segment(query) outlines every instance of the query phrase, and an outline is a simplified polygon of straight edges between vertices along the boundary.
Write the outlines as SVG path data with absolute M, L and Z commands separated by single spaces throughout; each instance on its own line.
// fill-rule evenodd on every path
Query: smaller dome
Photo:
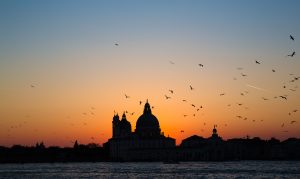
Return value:
M 215 126 L 214 124 L 213 134 L 217 134 L 216 124 Z
M 131 126 L 130 122 L 126 119 L 125 111 L 122 116 L 122 118 L 120 122 L 121 126 L 126 126 L 130 125 Z

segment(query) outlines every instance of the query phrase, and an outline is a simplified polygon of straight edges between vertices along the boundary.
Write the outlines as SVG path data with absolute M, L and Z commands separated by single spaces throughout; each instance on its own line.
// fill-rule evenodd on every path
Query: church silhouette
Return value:
M 114 115 L 112 123 L 113 136 L 108 141 L 105 145 L 109 147 L 109 152 L 111 160 L 124 161 L 138 161 L 142 160 L 149 161 L 164 160 L 168 160 L 169 156 L 169 151 L 175 149 L 176 146 L 174 138 L 164 136 L 164 133 L 161 131 L 158 119 L 153 115 L 151 109 L 150 105 L 147 100 L 145 104 L 143 113 L 138 119 L 136 123 L 136 128 L 134 132 L 132 132 L 130 122 L 126 119 L 126 115 L 124 112 L 120 121 L 118 113 Z

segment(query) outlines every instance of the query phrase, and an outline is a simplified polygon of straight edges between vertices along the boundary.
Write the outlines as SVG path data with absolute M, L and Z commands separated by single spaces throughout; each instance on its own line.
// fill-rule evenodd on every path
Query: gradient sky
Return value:
M 177 139 L 175 143 L 180 144 L 182 139 L 195 134 L 209 138 L 214 124 L 218 125 L 218 132 L 225 139 L 236 137 L 258 136 L 264 139 L 275 137 L 282 140 L 291 137 L 300 137 L 300 111 L 292 112 L 300 107 L 299 80 L 289 82 L 296 77 L 300 77 L 299 41 L 300 37 L 300 1 L 266 0 L 236 1 L 177 1 L 173 0 L 129 1 L 114 0 L 110 1 L 54 1 L 30 1 L 0 0 L 0 145 L 10 146 L 14 144 L 31 145 L 43 140 L 46 145 L 72 146 L 75 139 L 82 143 L 96 142 L 101 144 L 111 137 L 112 129 L 111 124 L 114 110 L 121 114 L 126 110 L 135 113 L 126 115 L 134 130 L 137 118 L 142 114 L 143 105 L 139 106 L 139 101 L 149 99 L 150 105 L 154 105 L 153 113 L 159 120 L 163 133 Z M 198 112 L 190 105 L 203 106 Z M 286 56 L 296 50 L 296 55 L 292 58 Z M 295 42 L 289 39 L 290 33 L 295 37 Z M 281 99 L 279 95 L 287 95 L 287 100 Z M 261 65 L 255 64 L 255 60 L 261 61 Z M 168 101 L 164 95 L 172 96 Z M 199 63 L 203 64 L 204 68 L 198 67 Z M 174 94 L 170 94 L 169 89 L 174 90 Z M 240 73 L 248 75 L 243 78 Z M 126 100 L 124 94 L 130 95 Z M 195 88 L 192 92 L 189 85 Z M 298 122 L 290 124 L 293 120 Z

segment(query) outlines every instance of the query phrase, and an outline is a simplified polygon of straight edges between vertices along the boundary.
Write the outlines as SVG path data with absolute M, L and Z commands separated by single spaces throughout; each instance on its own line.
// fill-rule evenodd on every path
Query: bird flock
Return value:
M 196 112 L 199 112 L 202 108 L 203 110 L 203 105 L 198 105 L 191 103 L 190 104 L 191 108 L 192 108 L 196 109 L 195 113 L 189 114 L 183 114 L 183 118 L 190 116 L 196 117 Z M 172 89 L 168 89 L 168 93 L 164 93 L 164 99 L 166 100 L 170 100 L 174 99 L 172 95 L 174 95 L 176 91 L 176 90 Z M 289 83 L 294 83 L 299 80 L 300 76 L 299 77 L 294 74 L 289 74 L 289 76 L 291 76 Z M 280 95 L 274 96 L 274 99 L 281 99 L 285 101 L 289 100 L 288 99 L 288 95 L 286 94 L 282 94 Z M 242 71 L 245 69 L 242 67 L 237 67 L 236 70 L 241 71 L 240 74 L 242 78 L 244 78 L 249 77 L 247 76 L 249 75 Z M 289 122 L 285 122 L 280 125 L 281 128 L 284 128 L 286 126 L 285 123 L 293 124 L 297 124 L 297 120 L 290 120 Z M 249 117 L 240 115 L 236 115 L 236 118 L 244 121 L 249 120 Z M 242 102 L 236 102 L 236 105 L 240 107 L 244 106 L 244 110 L 250 109 Z M 262 65 L 263 61 L 260 59 L 254 59 L 254 64 L 258 65 Z M 291 53 L 286 55 L 286 57 L 294 58 L 297 52 L 293 51 Z M 264 91 L 265 89 L 260 88 L 252 85 L 246 84 L 246 86 L 260 90 Z M 240 92 L 240 96 L 245 96 L 249 95 L 249 91 L 244 91 Z M 296 84 L 293 88 L 288 89 L 293 92 L 297 91 L 298 86 Z M 260 98 L 264 101 L 268 101 L 272 99 L 263 96 Z M 298 111 L 298 109 L 295 109 L 288 113 L 289 115 L 290 116 Z M 195 88 L 190 84 L 188 87 L 190 92 L 195 90 Z M 220 97 L 225 96 L 226 96 L 226 92 L 222 92 L 218 94 Z M 263 119 L 259 120 L 251 119 L 252 123 L 258 121 L 263 122 L 264 120 Z M 204 68 L 204 65 L 201 63 L 197 64 L 199 68 Z M 295 41 L 295 38 L 291 35 L 289 36 L 291 41 Z M 169 61 L 170 66 L 171 65 L 175 65 L 177 64 L 173 61 Z M 276 69 L 270 69 L 271 73 L 276 73 Z M 181 99 L 182 102 L 187 103 L 187 99 Z M 125 95 L 125 99 L 128 99 L 129 97 L 126 93 Z M 183 133 L 185 130 L 182 129 L 178 132 Z M 139 105 L 141 105 L 143 101 L 139 100 Z M 284 90 L 287 86 L 288 85 L 283 85 Z M 233 104 L 229 104 L 226 106 L 231 107 L 232 105 Z M 281 132 L 288 132 L 288 130 L 284 130 Z M 236 76 L 235 78 L 234 76 L 233 80 L 237 80 Z M 227 123 L 223 125 L 227 128 Z M 207 125 L 204 121 L 203 126 Z M 201 131 L 205 131 L 202 128 Z
M 190 114 L 186 113 L 181 115 L 184 118 L 191 117 L 195 118 L 200 111 L 204 109 L 204 104 L 197 104 L 189 102 L 186 98 L 178 99 L 183 103 L 188 104 L 194 112 Z M 289 84 L 293 84 L 299 81 L 300 76 L 296 76 L 295 74 L 291 73 L 289 75 L 290 80 L 288 82 L 284 82 L 282 88 L 287 90 L 291 92 L 296 92 L 298 87 L 297 85 L 293 86 Z M 7 137 L 11 137 L 11 133 L 12 131 L 28 125 L 27 119 L 20 123 L 14 124 L 9 127 L 7 131 L 8 133 Z M 176 93 L 176 89 L 168 89 L 166 93 L 161 96 L 168 101 L 175 100 L 174 94 Z M 92 106 L 88 111 L 82 112 L 82 116 L 96 116 L 95 110 L 96 108 Z M 232 107 L 235 105 L 239 107 L 243 107 L 246 110 L 250 109 L 242 102 L 237 102 L 233 103 L 227 104 L 227 107 Z M 287 124 L 294 125 L 299 121 L 291 119 L 288 121 L 282 122 L 280 125 L 281 128 L 285 128 Z M 273 97 L 275 99 L 280 99 L 284 101 L 288 101 L 288 94 L 281 94 Z M 243 71 L 245 67 L 237 67 L 236 70 L 238 70 L 241 77 L 245 78 L 249 76 Z M 234 116 L 234 118 L 245 121 L 250 120 L 248 116 L 244 116 L 239 114 Z M 295 115 L 299 110 L 295 108 L 287 113 L 290 117 Z M 263 65 L 263 61 L 260 59 L 255 59 L 253 64 L 259 65 Z M 190 85 L 186 86 L 189 92 L 196 91 L 196 90 L 191 83 Z M 285 56 L 289 58 L 293 58 L 296 56 L 296 52 L 293 50 L 291 53 Z M 249 91 L 244 91 L 240 92 L 240 96 L 244 97 L 245 96 L 249 95 Z M 34 90 L 39 87 L 38 84 L 30 84 L 29 87 Z M 136 114 L 134 111 L 125 110 L 125 113 L 132 116 Z M 273 100 L 269 97 L 262 96 L 260 100 L 267 101 Z M 246 86 L 260 90 L 264 91 L 264 89 L 248 84 Z M 221 97 L 225 96 L 229 93 L 223 91 L 218 94 L 220 98 Z M 132 96 L 126 93 L 125 92 L 124 96 L 126 100 L 130 100 Z M 199 69 L 205 68 L 205 64 L 199 63 L 197 65 Z M 169 65 L 177 65 L 174 61 L 169 60 Z M 85 119 L 82 123 L 82 126 L 87 126 L 88 123 Z M 252 123 L 258 121 L 263 122 L 263 119 L 259 120 L 251 119 Z M 290 35 L 289 37 L 291 41 L 295 41 L 294 36 Z M 121 45 L 117 42 L 113 45 L 118 48 Z M 178 133 L 183 133 L 188 129 L 181 129 Z M 138 100 L 138 104 L 141 105 L 143 104 L 143 100 Z M 278 71 L 274 69 L 270 69 L 272 73 L 276 73 Z M 93 141 L 96 139 L 93 135 L 89 138 Z M 285 129 L 281 131 L 287 133 L 289 131 Z M 26 115 L 25 118 L 30 118 L 30 115 Z M 237 77 L 233 77 L 233 80 L 237 80 Z M 206 126 L 206 122 L 203 122 L 203 126 Z M 74 123 L 70 123 L 70 126 L 74 126 Z M 227 123 L 223 125 L 226 127 L 229 125 Z M 205 131 L 201 127 L 200 131 Z M 35 133 L 39 129 L 34 129 Z M 150 108 L 154 109 L 154 105 Z M 67 116 L 68 120 L 71 116 Z

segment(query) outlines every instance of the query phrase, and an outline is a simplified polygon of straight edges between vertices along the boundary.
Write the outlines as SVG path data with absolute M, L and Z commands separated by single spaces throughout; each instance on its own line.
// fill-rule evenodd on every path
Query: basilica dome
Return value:
M 161 132 L 158 119 L 152 114 L 150 105 L 147 100 L 145 105 L 143 114 L 139 117 L 136 123 L 136 129 L 135 131 L 139 136 L 144 137 L 156 137 L 160 136 L 160 132 Z

